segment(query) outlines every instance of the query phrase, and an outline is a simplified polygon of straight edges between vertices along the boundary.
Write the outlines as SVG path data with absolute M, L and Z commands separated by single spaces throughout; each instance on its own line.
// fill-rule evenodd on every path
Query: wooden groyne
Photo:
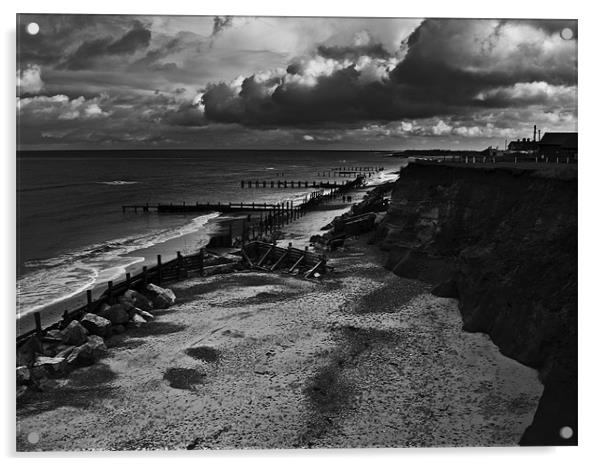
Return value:
M 317 188 L 328 189 L 338 189 L 354 181 L 340 182 L 337 181 L 327 182 L 283 180 L 241 180 L 240 185 L 241 189 L 248 188 L 285 189 Z M 362 175 L 356 175 L 355 178 L 356 178 Z
M 327 192 L 323 189 L 309 193 L 300 204 L 294 205 L 291 200 L 277 205 L 275 209 L 265 212 L 260 212 L 259 217 L 250 215 L 242 219 L 228 222 L 228 234 L 216 235 L 210 239 L 209 247 L 231 247 L 236 244 L 249 241 L 262 240 L 270 237 L 282 227 L 302 217 L 309 211 L 318 207 L 325 202 L 341 197 L 351 190 L 362 186 L 365 178 L 360 176 L 353 180 Z M 240 236 L 233 234 L 233 226 L 236 226 Z
M 233 212 L 260 211 L 270 211 L 279 208 L 279 204 L 255 203 L 220 203 L 189 203 L 184 202 L 180 203 L 151 204 L 125 205 L 122 206 L 122 212 L 124 213 L 129 210 L 145 212 L 155 211 L 159 213 L 175 213 L 198 212 L 220 212 L 224 213 Z
M 139 211 L 144 213 L 152 211 L 159 213 L 180 213 L 213 212 L 227 213 L 232 212 L 262 212 L 274 215 L 284 215 L 281 211 L 287 211 L 289 216 L 296 216 L 306 210 L 322 202 L 361 186 L 364 182 L 366 176 L 358 175 L 355 179 L 340 183 L 336 181 L 329 183 L 324 183 L 304 181 L 291 182 L 283 181 L 263 181 L 247 182 L 247 187 L 253 187 L 316 188 L 316 190 L 306 195 L 299 204 L 293 206 L 293 201 L 287 201 L 279 204 L 257 203 L 242 203 L 223 202 L 212 203 L 208 202 L 202 203 L 197 202 L 193 203 L 182 202 L 178 203 L 136 204 L 122 205 L 122 212 L 132 211 L 136 213 Z M 246 182 L 242 181 L 240 186 L 244 188 Z M 331 190 L 329 193 L 324 193 L 325 188 Z
M 210 211 L 247 213 L 243 218 L 229 222 L 226 234 L 216 235 L 211 238 L 208 247 L 225 247 L 230 248 L 240 244 L 243 260 L 248 266 L 263 270 L 269 265 L 271 271 L 286 267 L 292 274 L 295 270 L 308 278 L 319 272 L 325 272 L 326 262 L 323 257 L 293 248 L 279 248 L 264 240 L 282 227 L 303 216 L 308 211 L 327 201 L 340 197 L 347 192 L 363 185 L 365 176 L 358 176 L 353 180 L 339 184 L 328 191 L 324 188 L 308 193 L 300 203 L 296 204 L 292 201 L 286 201 L 278 204 L 246 203 L 143 204 L 122 206 L 123 213 L 130 210 L 144 212 L 173 213 Z M 149 283 L 160 285 L 165 282 L 181 279 L 192 273 L 201 274 L 210 267 L 205 267 L 204 260 L 205 253 L 203 248 L 199 253 L 185 256 L 178 251 L 174 260 L 163 263 L 162 256 L 158 254 L 156 265 L 150 267 L 144 266 L 141 272 L 135 275 L 127 273 L 121 282 L 109 281 L 105 289 L 97 299 L 93 300 L 92 289 L 86 291 L 86 304 L 70 311 L 66 310 L 61 321 L 44 328 L 41 321 L 41 316 L 39 312 L 34 313 L 35 328 L 17 336 L 17 346 L 21 345 L 31 337 L 36 335 L 43 339 L 43 335 L 50 330 L 62 328 L 66 323 L 80 318 L 85 314 L 98 312 L 104 304 L 114 304 L 116 298 L 128 289 L 142 287 Z M 262 252 L 265 256 L 266 243 L 272 251 L 262 260 L 256 256 Z
M 16 340 L 17 348 L 23 344 L 32 337 L 37 337 L 42 343 L 48 331 L 64 328 L 70 321 L 79 320 L 87 313 L 99 313 L 104 305 L 111 305 L 116 304 L 117 298 L 129 289 L 141 289 L 150 283 L 158 285 L 196 275 L 202 276 L 207 272 L 223 266 L 223 263 L 205 266 L 205 247 L 197 253 L 184 256 L 178 251 L 175 259 L 163 263 L 161 255 L 157 255 L 156 263 L 153 267 L 143 266 L 140 273 L 133 275 L 128 272 L 121 281 L 108 281 L 105 288 L 97 299 L 93 299 L 93 289 L 86 290 L 86 304 L 82 305 L 71 311 L 65 309 L 61 320 L 45 327 L 42 326 L 41 315 L 38 311 L 34 313 L 34 328 L 17 336 Z M 292 248 L 290 242 L 288 248 L 281 248 L 269 243 L 258 241 L 244 242 L 244 236 L 236 239 L 242 240 L 241 252 L 242 262 L 247 267 L 264 271 L 280 271 L 284 269 L 290 273 L 300 274 L 307 278 L 326 271 L 326 258 L 303 250 Z
M 95 313 L 101 310 L 104 304 L 110 305 L 115 304 L 116 297 L 122 294 L 129 289 L 134 289 L 143 287 L 150 283 L 158 285 L 171 281 L 187 277 L 194 273 L 202 275 L 206 268 L 204 264 L 205 252 L 203 248 L 197 253 L 185 256 L 178 251 L 174 260 L 163 263 L 161 255 L 157 255 L 156 265 L 151 267 L 144 266 L 141 272 L 133 276 L 129 273 L 126 273 L 123 280 L 118 282 L 112 281 L 107 282 L 106 288 L 95 301 L 92 297 L 92 289 L 86 290 L 86 304 L 70 311 L 66 310 L 63 314 L 62 320 L 44 328 L 42 326 L 40 312 L 34 312 L 35 328 L 17 336 L 16 342 L 18 347 L 30 338 L 35 335 L 42 339 L 48 331 L 61 328 L 73 320 L 80 319 L 87 313 Z

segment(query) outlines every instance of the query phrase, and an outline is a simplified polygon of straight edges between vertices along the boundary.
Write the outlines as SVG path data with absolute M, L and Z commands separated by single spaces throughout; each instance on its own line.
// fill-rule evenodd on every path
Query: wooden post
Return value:
M 108 300 L 109 304 L 113 305 L 113 283 L 112 281 L 108 281 L 107 285 L 108 295 Z
M 86 290 L 87 308 L 87 312 L 92 312 L 92 290 Z
M 161 255 L 157 255 L 157 284 L 160 285 L 162 281 L 162 264 Z
M 182 277 L 183 259 L 180 251 L 177 251 L 177 274 L 178 278 L 181 278 Z
M 131 278 L 131 274 L 128 272 L 126 272 L 125 279 L 128 289 L 130 286 Z
M 229 222 L 229 231 L 228 238 L 229 236 L 228 244 L 230 248 L 232 245 L 232 222 Z
M 143 266 L 142 271 L 143 279 L 143 283 L 145 287 L 148 283 L 148 277 L 147 270 L 147 266 Z
M 205 249 L 203 248 L 202 247 L 199 254 L 200 256 L 199 267 L 200 269 L 199 274 L 202 276 L 204 273 L 204 259 Z
M 34 312 L 35 327 L 36 332 L 39 336 L 42 332 L 41 319 L 41 316 L 39 312 Z

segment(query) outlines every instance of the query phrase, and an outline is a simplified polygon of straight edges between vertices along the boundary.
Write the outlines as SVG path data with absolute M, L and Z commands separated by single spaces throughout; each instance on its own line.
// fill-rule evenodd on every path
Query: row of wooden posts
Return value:
M 103 303 L 113 304 L 117 296 L 132 287 L 143 287 L 150 283 L 161 284 L 165 281 L 179 279 L 196 270 L 202 275 L 204 268 L 204 248 L 198 253 L 186 256 L 182 255 L 179 250 L 176 254 L 176 258 L 164 264 L 161 255 L 157 255 L 156 265 L 152 267 L 143 266 L 141 273 L 133 276 L 128 271 L 123 281 L 116 283 L 109 281 L 106 289 L 97 300 L 93 300 L 92 290 L 86 290 L 86 304 L 72 311 L 66 310 L 63 314 L 63 321 L 78 319 L 88 312 L 98 310 Z M 349 190 L 360 185 L 363 181 L 362 176 L 327 192 L 323 189 L 317 190 L 306 195 L 302 203 L 295 205 L 292 200 L 270 205 L 264 204 L 265 210 L 260 210 L 260 217 L 254 220 L 249 214 L 243 221 L 242 229 L 240 237 L 233 238 L 232 222 L 229 223 L 229 247 L 238 239 L 244 245 L 247 241 L 261 238 L 264 234 L 273 232 L 277 229 L 303 216 L 307 210 L 323 202 L 337 197 Z M 41 335 L 46 332 L 60 326 L 59 321 L 44 329 L 42 325 L 40 312 L 34 312 L 35 328 L 17 337 L 17 345 L 23 342 L 35 334 Z
M 576 159 L 569 157 L 551 156 L 496 156 L 474 155 L 470 156 L 464 155 L 455 155 L 451 156 L 438 156 L 423 159 L 419 158 L 416 160 L 430 162 L 434 161 L 443 162 L 457 162 L 467 164 L 481 164 L 490 163 L 494 164 L 499 163 L 508 163 L 508 162 L 516 164 L 523 162 L 546 164 L 552 163 L 559 164 L 566 164 L 575 163 Z
M 237 241 L 242 242 L 259 239 L 266 235 L 271 234 L 280 228 L 304 216 L 309 208 L 322 202 L 333 199 L 339 194 L 336 190 L 332 190 L 327 193 L 322 189 L 308 194 L 304 199 L 302 203 L 295 205 L 293 200 L 286 201 L 276 204 L 274 208 L 266 212 L 260 211 L 258 218 L 253 218 L 250 213 L 242 221 L 242 227 L 240 236 L 233 237 L 233 229 L 232 222 L 229 223 L 229 244 L 233 244 Z
M 140 273 L 132 276 L 130 272 L 126 272 L 124 280 L 120 282 L 108 281 L 106 289 L 95 301 L 93 297 L 93 289 L 86 290 L 86 304 L 71 311 L 65 310 L 62 316 L 63 323 L 80 318 L 86 313 L 94 313 L 104 304 L 113 305 L 116 301 L 116 297 L 131 288 L 142 288 L 151 283 L 159 285 L 165 282 L 182 278 L 195 271 L 202 275 L 204 271 L 204 259 L 205 251 L 203 247 L 198 253 L 186 256 L 177 251 L 175 259 L 164 263 L 160 254 L 156 258 L 156 265 L 151 267 L 143 266 Z M 16 337 L 18 345 L 34 334 L 41 335 L 55 328 L 59 328 L 61 322 L 57 322 L 43 329 L 40 312 L 33 313 L 35 328 Z
M 340 167 L 331 168 L 331 171 L 343 171 L 352 172 L 350 171 L 359 172 L 372 172 L 383 171 L 385 167 L 379 166 L 338 166 Z
M 369 171 L 371 172 L 355 171 L 325 171 L 321 172 L 317 172 L 317 176 L 323 178 L 331 178 L 338 177 L 345 178 L 354 177 L 360 174 L 370 177 L 377 172 Z
M 293 188 L 336 188 L 341 187 L 348 183 L 343 181 L 340 182 L 336 181 L 329 182 L 311 181 L 273 180 L 241 180 L 240 185 L 241 188 L 254 188 Z M 358 177 L 355 174 L 353 178 Z

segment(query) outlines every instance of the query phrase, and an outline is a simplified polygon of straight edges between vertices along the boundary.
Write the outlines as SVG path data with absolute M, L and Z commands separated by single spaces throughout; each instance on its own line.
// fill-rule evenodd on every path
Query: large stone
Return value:
M 153 309 L 153 305 L 152 301 L 142 294 L 134 290 L 128 289 L 119 299 L 120 302 L 129 303 L 134 307 L 138 308 L 145 311 L 149 311 Z
M 102 356 L 107 349 L 103 339 L 97 335 L 93 335 L 88 338 L 88 341 L 84 344 L 75 348 L 67 358 L 66 362 L 71 365 L 78 366 L 84 366 L 93 364 Z
M 75 348 L 75 346 L 71 345 L 62 345 L 57 348 L 58 353 L 57 351 L 55 357 L 59 358 L 57 357 L 67 358 Z
M 146 323 L 148 322 L 141 316 L 137 313 L 131 318 L 131 322 L 136 326 L 139 326 Z
M 21 398 L 27 391 L 28 390 L 27 386 L 23 385 L 20 385 L 17 387 L 16 394 L 17 399 Z
M 129 321 L 130 317 L 128 310 L 123 304 L 116 304 L 99 313 L 100 316 L 110 321 L 111 324 L 115 325 L 124 324 Z
M 146 288 L 149 294 L 153 304 L 154 308 L 165 309 L 175 303 L 176 297 L 172 290 L 166 288 L 162 288 L 156 285 L 152 284 L 148 284 Z
M 77 321 L 72 321 L 67 327 L 60 332 L 61 338 L 64 343 L 72 345 L 80 345 L 86 342 L 88 331 Z
M 80 322 L 82 326 L 88 330 L 90 334 L 99 336 L 103 337 L 107 336 L 110 330 L 111 321 L 105 318 L 95 314 L 88 313 L 83 316 Z
M 20 365 L 30 366 L 34 361 L 36 354 L 41 354 L 43 350 L 41 340 L 35 335 L 33 335 L 17 348 L 16 357 L 17 355 L 17 365 L 22 366 Z
M 54 375 L 59 374 L 63 372 L 65 367 L 65 358 L 61 357 L 56 357 L 38 356 L 35 361 L 33 365 L 32 372 L 34 378 L 39 378 L 43 377 L 47 375 Z
M 49 330 L 45 335 L 46 338 L 55 339 L 61 340 L 62 342 L 61 330 L 57 329 L 51 329 L 53 330 Z
M 30 370 L 29 370 L 27 366 L 18 366 L 16 369 L 16 380 L 18 385 L 23 385 L 29 382 L 31 378 Z
M 155 319 L 154 318 L 154 316 L 150 313 L 146 311 L 139 309 L 137 310 L 137 314 L 143 318 L 147 321 Z

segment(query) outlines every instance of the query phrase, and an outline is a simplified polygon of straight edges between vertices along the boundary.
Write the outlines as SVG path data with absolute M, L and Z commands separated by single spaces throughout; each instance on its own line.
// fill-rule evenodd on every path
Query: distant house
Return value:
M 546 156 L 577 157 L 578 149 L 578 132 L 546 132 L 543 137 L 539 142 L 539 154 Z

